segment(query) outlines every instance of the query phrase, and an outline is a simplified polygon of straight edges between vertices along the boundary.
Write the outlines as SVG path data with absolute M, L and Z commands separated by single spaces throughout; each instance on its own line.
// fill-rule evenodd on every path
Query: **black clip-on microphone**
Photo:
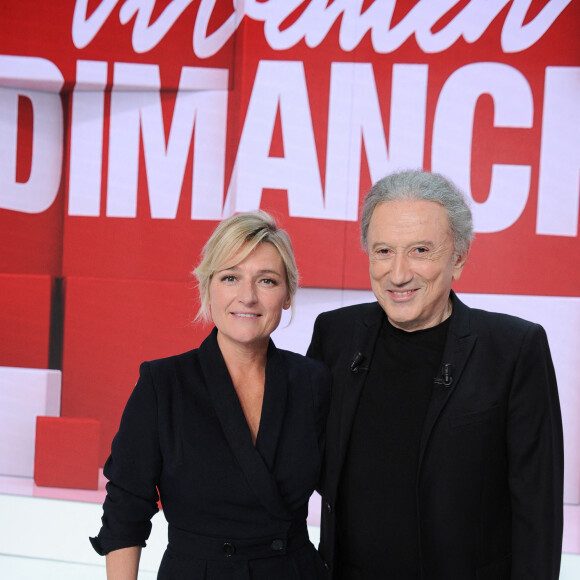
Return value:
M 446 387 L 450 387 L 453 381 L 453 375 L 452 377 L 453 369 L 453 365 L 449 363 L 445 363 L 441 366 L 440 373 L 441 377 L 436 377 L 433 382 L 436 384 L 442 385 Z
M 350 364 L 350 368 L 351 372 L 356 373 L 357 373 L 359 369 L 361 364 L 365 357 L 364 356 L 361 352 L 357 352 L 354 356 Z

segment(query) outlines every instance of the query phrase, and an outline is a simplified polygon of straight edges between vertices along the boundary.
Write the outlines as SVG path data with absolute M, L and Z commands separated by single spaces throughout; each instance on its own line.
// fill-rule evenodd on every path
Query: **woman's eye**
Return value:
M 234 282 L 235 280 L 235 276 L 231 275 L 224 275 L 223 277 L 222 275 L 221 281 L 226 282 Z
M 277 283 L 276 281 L 272 279 L 267 278 L 261 280 L 261 283 L 265 285 L 276 285 Z

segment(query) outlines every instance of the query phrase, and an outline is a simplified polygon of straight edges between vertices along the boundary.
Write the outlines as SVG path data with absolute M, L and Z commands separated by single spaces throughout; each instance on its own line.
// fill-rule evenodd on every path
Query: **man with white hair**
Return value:
M 541 326 L 515 317 L 472 309 L 461 302 L 451 289 L 466 263 L 473 235 L 471 213 L 460 191 L 445 177 L 424 171 L 408 171 L 390 175 L 375 184 L 365 198 L 361 219 L 362 244 L 369 257 L 370 283 L 378 302 L 353 306 L 322 314 L 317 318 L 308 354 L 326 363 L 334 374 L 322 486 L 323 501 L 320 551 L 336 580 L 557 580 L 560 566 L 563 510 L 563 449 L 561 416 L 556 381 L 545 331 Z

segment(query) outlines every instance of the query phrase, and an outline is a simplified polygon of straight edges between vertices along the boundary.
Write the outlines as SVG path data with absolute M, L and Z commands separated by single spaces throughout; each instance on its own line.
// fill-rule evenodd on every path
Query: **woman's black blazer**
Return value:
M 330 375 L 324 364 L 275 347 L 271 341 L 268 349 L 264 398 L 260 425 L 255 446 L 234 388 L 218 346 L 215 328 L 198 349 L 180 355 L 141 364 L 138 382 L 127 404 L 104 471 L 109 481 L 104 505 L 103 526 L 93 544 L 100 553 L 131 546 L 144 546 L 151 529 L 150 519 L 158 510 L 157 503 L 160 496 L 169 528 L 170 543 L 161 568 L 159 578 L 226 579 L 237 577 L 232 567 L 240 554 L 235 554 L 236 542 L 265 538 L 283 556 L 295 536 L 304 530 L 309 498 L 318 483 L 323 453 L 325 424 L 330 398 Z M 199 546 L 213 545 L 226 545 L 230 548 L 207 561 L 199 555 Z M 312 545 L 303 569 L 324 569 Z M 192 544 L 189 557 L 178 547 L 184 537 Z M 303 578 L 296 571 L 280 573 L 285 578 Z M 277 558 L 280 569 L 287 569 L 282 558 Z M 262 577 L 269 578 L 276 569 L 271 569 Z M 174 571 L 178 569 L 187 571 L 187 576 Z M 172 537 L 181 539 L 172 546 Z M 293 562 L 290 568 L 302 565 Z

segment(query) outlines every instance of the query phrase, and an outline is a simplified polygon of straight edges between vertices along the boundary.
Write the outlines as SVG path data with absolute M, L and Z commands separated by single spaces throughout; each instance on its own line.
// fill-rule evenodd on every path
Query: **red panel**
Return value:
M 2 250 L 0 254 L 0 272 L 22 274 L 44 274 L 59 277 L 61 271 L 63 220 L 63 196 L 60 192 L 50 208 L 40 214 L 31 214 L 0 209 L 0 246 Z
M 61 177 L 61 185 L 54 201 L 50 207 L 40 213 L 29 213 L 4 209 L 0 204 L 0 262 L 0 272 L 27 274 L 47 274 L 60 277 L 61 266 L 64 202 Z M 33 127 L 38 118 L 35 119 L 31 100 L 21 97 L 18 102 L 17 133 L 15 156 L 17 160 L 15 170 L 15 182 L 21 185 L 27 183 L 30 178 L 35 151 L 35 145 L 33 137 Z M 2 161 L 9 164 L 9 153 L 12 146 L 8 143 L 3 151 Z M 10 182 L 12 180 L 5 168 L 0 179 Z M 62 147 L 61 143 L 51 142 L 50 147 Z M 3 131 L 10 135 L 9 127 L 3 125 Z M 0 12 L 0 29 L 3 24 Z M 30 191 L 21 195 L 31 195 Z M 2 38 L 2 32 L 0 32 L 0 45 Z
M 125 25 L 120 22 L 120 7 L 127 2 L 104 2 L 100 0 L 88 0 L 86 14 L 82 10 L 82 2 L 46 2 L 42 0 L 3 0 L 0 4 L 0 54 L 21 55 L 46 58 L 58 65 L 67 85 L 74 82 L 77 59 L 108 61 L 153 63 L 166 62 L 164 85 L 168 88 L 175 88 L 182 65 L 226 68 L 231 66 L 234 42 L 231 37 L 218 53 L 207 58 L 198 58 L 193 50 L 192 42 L 199 2 L 184 3 L 174 22 L 168 26 L 160 25 L 167 30 L 149 50 L 138 52 L 132 45 L 135 18 Z M 211 34 L 221 27 L 233 11 L 232 2 L 219 2 L 213 7 L 207 28 L 207 34 Z M 78 31 L 85 30 L 100 21 L 88 46 L 75 46 L 73 28 L 76 5 L 79 9 Z M 151 22 L 163 20 L 165 10 L 172 4 L 172 0 L 157 0 L 152 3 Z M 147 13 L 147 6 L 141 11 Z M 177 53 L 181 58 L 174 58 Z
M 176 220 L 160 220 L 121 218 L 116 219 L 67 216 L 64 240 L 63 257 L 63 275 L 69 277 L 146 278 L 161 280 L 179 280 L 199 262 L 199 256 L 203 246 L 217 225 L 217 221 L 203 221 L 192 223 L 188 216 L 181 213 Z M 91 259 L 86 259 L 89 254 Z
M 100 426 L 98 421 L 90 419 L 64 418 L 58 417 L 44 417 L 38 416 L 36 426 L 36 437 L 34 471 L 34 482 L 40 486 L 82 489 L 98 489 L 99 465 L 98 459 Z
M 196 312 L 195 291 L 191 282 L 172 283 L 147 281 L 80 278 L 68 278 L 66 282 L 65 292 L 66 300 L 63 358 L 62 415 L 69 417 L 89 417 L 99 420 L 101 425 L 100 465 L 104 463 L 109 453 L 112 439 L 117 430 L 122 411 L 138 376 L 138 367 L 141 361 L 172 355 L 197 347 L 210 330 L 192 322 Z
M 2 296 L 2 306 L 0 310 L 0 366 L 6 366 L 40 368 L 48 368 L 51 301 L 52 278 L 48 276 L 28 276 L 22 275 L 0 274 L 0 296 Z

